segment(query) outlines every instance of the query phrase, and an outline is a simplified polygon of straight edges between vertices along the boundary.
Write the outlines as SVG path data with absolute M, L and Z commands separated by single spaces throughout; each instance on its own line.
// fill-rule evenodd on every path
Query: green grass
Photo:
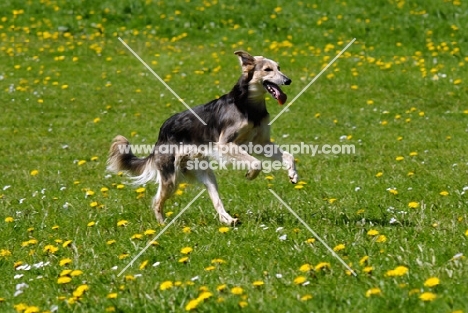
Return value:
M 463 32 L 467 25 L 467 5 L 458 1 L 338 1 L 268 2 L 182 1 L 4 1 L 0 6 L 1 105 L 0 126 L 2 145 L 0 152 L 0 275 L 4 280 L 0 293 L 0 312 L 44 312 L 54 310 L 80 312 L 184 312 L 191 300 L 203 295 L 195 310 L 202 312 L 467 312 L 467 258 L 453 256 L 467 253 L 466 173 L 468 169 L 467 127 L 468 117 L 466 74 L 468 44 Z M 272 136 L 278 144 L 355 144 L 355 155 L 296 155 L 303 189 L 295 189 L 282 171 L 262 175 L 250 183 L 239 170 L 217 172 L 221 196 L 228 211 L 242 220 L 242 225 L 222 232 L 206 192 L 120 277 L 119 272 L 162 230 L 149 207 L 157 186 L 147 185 L 140 197 L 127 178 L 106 174 L 105 161 L 112 137 L 120 133 L 136 144 L 153 144 L 163 121 L 186 108 L 118 41 L 120 36 L 192 107 L 228 92 L 241 74 L 234 50 L 242 49 L 277 60 L 294 83 L 283 88 L 291 101 L 352 38 L 358 39 L 272 126 Z M 337 253 L 359 274 L 355 279 L 318 241 L 307 243 L 313 236 L 267 189 L 275 190 L 332 248 L 342 244 L 346 247 Z M 203 189 L 198 185 L 189 185 L 167 203 L 168 223 Z M 272 118 L 283 109 L 271 99 L 267 101 Z M 399 266 L 406 266 L 408 273 L 392 277 L 387 274 Z M 186 263 L 180 262 L 183 247 L 193 248 Z M 424 285 L 429 277 L 437 277 L 441 283 L 433 288 Z M 425 302 L 419 297 L 429 291 L 437 298 Z M 321 261 L 331 264 L 327 270 L 314 270 Z M 83 271 L 77 276 L 61 273 L 66 269 Z M 79 296 L 75 291 L 81 284 L 90 288 Z M 301 275 L 310 283 L 304 285 L 293 282 Z M 373 288 L 379 288 L 381 294 L 365 296 Z M 232 293 L 234 286 L 243 288 L 240 296 Z M 60 274 L 72 280 L 59 285 Z M 173 288 L 161 290 L 167 281 L 173 282 Z M 307 263 L 313 268 L 303 273 L 300 268 Z M 16 292 L 22 282 L 29 286 Z M 117 226 L 118 221 L 127 221 L 126 226 Z M 41 261 L 49 265 L 36 268 Z

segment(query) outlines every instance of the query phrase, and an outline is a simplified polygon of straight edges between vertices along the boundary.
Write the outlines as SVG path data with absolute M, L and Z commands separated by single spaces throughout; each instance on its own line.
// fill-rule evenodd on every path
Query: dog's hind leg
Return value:
M 238 220 L 230 216 L 225 210 L 221 200 L 219 196 L 217 183 L 215 175 L 211 169 L 201 170 L 196 171 L 197 180 L 204 184 L 208 192 L 214 206 L 217 212 L 220 222 L 230 225 L 235 225 Z
M 160 179 L 158 190 L 156 195 L 153 199 L 152 206 L 156 216 L 157 221 L 161 224 L 164 224 L 164 220 L 163 209 L 165 201 L 172 196 L 175 190 L 175 184 L 174 179 L 169 179 L 162 177 Z

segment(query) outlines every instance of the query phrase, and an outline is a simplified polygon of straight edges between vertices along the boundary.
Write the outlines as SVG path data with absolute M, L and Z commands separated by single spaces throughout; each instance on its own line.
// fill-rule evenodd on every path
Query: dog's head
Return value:
M 250 97 L 252 98 L 263 97 L 266 92 L 269 92 L 281 105 L 285 103 L 287 99 L 287 95 L 281 90 L 280 85 L 289 85 L 292 81 L 285 75 L 281 71 L 278 63 L 272 60 L 265 58 L 262 56 L 252 56 L 248 53 L 244 51 L 236 51 L 235 53 L 239 58 L 243 73 L 248 80 Z

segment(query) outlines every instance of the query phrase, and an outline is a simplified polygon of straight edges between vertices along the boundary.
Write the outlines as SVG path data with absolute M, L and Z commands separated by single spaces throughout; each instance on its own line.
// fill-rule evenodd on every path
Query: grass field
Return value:
M 12 312 L 239 312 L 468 312 L 467 257 L 468 220 L 467 201 L 468 141 L 467 50 L 468 5 L 460 0 L 400 1 L 259 1 L 174 1 L 4 0 L 0 6 L 0 130 L 2 145 L 0 152 L 0 277 L 5 280 L 0 289 L 0 312 Z M 162 121 L 185 108 L 124 46 L 117 38 L 123 38 L 191 107 L 227 93 L 241 74 L 234 50 L 242 49 L 277 60 L 294 83 L 283 88 L 291 100 L 355 37 L 353 45 L 272 125 L 272 137 L 278 144 L 354 144 L 355 154 L 296 155 L 301 184 L 291 185 L 284 171 L 262 174 L 254 181 L 245 181 L 244 172 L 223 170 L 217 173 L 221 196 L 229 213 L 240 218 L 242 226 L 228 228 L 219 223 L 206 192 L 153 243 L 153 239 L 162 229 L 149 206 L 157 186 L 132 186 L 127 178 L 105 172 L 107 154 L 112 138 L 120 133 L 136 144 L 154 144 Z M 167 224 L 203 189 L 198 185 L 181 185 L 166 207 Z M 268 190 L 276 192 L 359 275 L 355 278 Z M 120 277 L 119 274 L 149 242 L 153 244 Z M 275 117 L 283 108 L 268 98 L 270 115 Z

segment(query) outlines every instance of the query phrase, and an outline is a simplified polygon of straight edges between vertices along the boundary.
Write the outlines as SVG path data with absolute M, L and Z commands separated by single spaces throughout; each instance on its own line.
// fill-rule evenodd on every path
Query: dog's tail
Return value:
M 133 154 L 129 141 L 124 137 L 119 135 L 114 138 L 109 153 L 107 164 L 107 170 L 116 173 L 123 171 L 131 175 L 134 180 L 135 185 L 141 185 L 151 181 L 158 183 L 159 182 L 159 178 L 155 155 L 151 154 L 145 158 L 139 158 Z

